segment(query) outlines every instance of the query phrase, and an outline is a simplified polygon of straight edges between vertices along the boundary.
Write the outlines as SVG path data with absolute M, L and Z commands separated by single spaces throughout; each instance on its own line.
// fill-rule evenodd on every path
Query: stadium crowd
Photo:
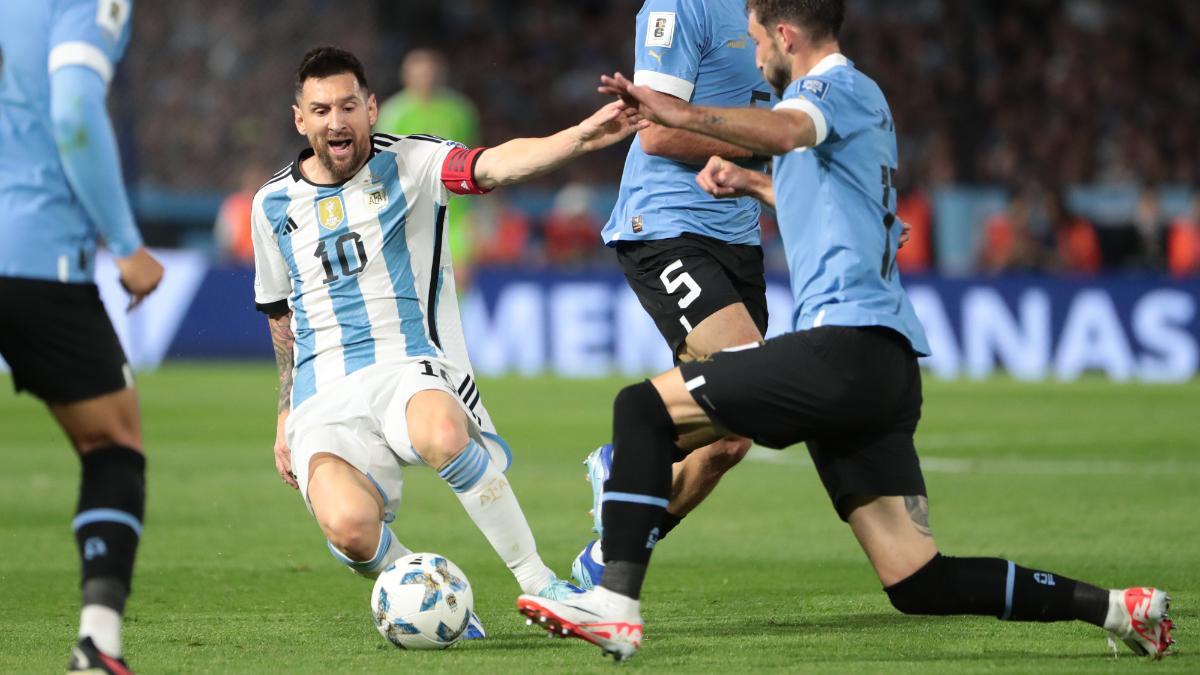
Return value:
M 1167 268 L 1181 274 L 1200 271 L 1199 212 L 1162 214 L 1147 195 L 1160 186 L 1196 187 L 1200 179 L 1200 70 L 1200 4 L 1184 0 L 1138 3 L 1110 0 L 859 0 L 850 2 L 842 48 L 887 92 L 897 124 L 901 159 L 902 216 L 914 223 L 914 243 L 902 264 L 914 271 L 935 269 L 933 193 L 950 185 L 996 185 L 1010 191 L 1008 209 L 978 222 L 979 268 L 994 271 L 1043 269 L 1087 274 L 1102 268 Z M 315 43 L 339 43 L 353 48 L 364 61 L 382 102 L 399 88 L 398 65 L 412 47 L 440 50 L 449 59 L 450 84 L 479 108 L 483 144 L 518 135 L 539 135 L 578 121 L 595 107 L 597 74 L 632 67 L 634 0 L 470 0 L 450 4 L 432 0 L 312 0 L 248 5 L 234 0 L 183 0 L 138 5 L 134 40 L 114 98 L 135 181 L 172 190 L 236 189 L 247 173 L 265 175 L 288 161 L 299 145 L 288 116 L 290 74 L 303 50 Z M 1143 192 L 1124 225 L 1095 225 L 1067 208 L 1066 189 L 1079 184 L 1122 186 Z M 541 181 L 548 188 L 579 184 L 603 188 L 616 182 L 625 153 L 617 147 Z M 543 213 L 528 228 L 543 243 Z M 547 254 L 544 259 L 586 260 L 573 252 Z M 515 250 L 504 241 L 484 244 L 482 250 Z M 590 256 L 607 260 L 597 245 Z

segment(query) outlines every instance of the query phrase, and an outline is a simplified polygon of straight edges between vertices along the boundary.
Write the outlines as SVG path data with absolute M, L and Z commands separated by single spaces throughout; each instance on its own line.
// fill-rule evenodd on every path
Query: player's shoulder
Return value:
M 260 206 L 267 196 L 277 193 L 281 190 L 285 189 L 290 185 L 293 180 L 292 176 L 295 162 L 291 162 L 278 170 L 256 191 L 253 201 L 256 206 Z
M 851 95 L 861 91 L 865 88 L 870 89 L 874 83 L 854 66 L 853 62 L 840 54 L 834 54 L 824 59 L 816 68 L 792 82 L 784 92 L 783 98 L 793 98 L 801 95 L 823 101 L 836 94 Z
M 377 152 L 388 152 L 398 154 L 404 154 L 416 152 L 434 152 L 442 148 L 465 147 L 462 143 L 434 135 L 417 133 L 398 136 L 384 133 L 376 133 L 372 135 L 373 149 Z

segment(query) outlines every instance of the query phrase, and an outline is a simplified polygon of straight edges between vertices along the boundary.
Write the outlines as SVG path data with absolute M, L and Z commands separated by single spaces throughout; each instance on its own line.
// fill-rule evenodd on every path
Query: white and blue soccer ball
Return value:
M 465 632 L 473 607 L 473 594 L 467 578 L 458 566 L 444 557 L 433 553 L 414 553 L 400 559 L 385 569 L 377 578 L 371 596 L 371 609 L 374 622 L 379 632 L 394 645 L 403 649 L 444 649 L 454 644 Z

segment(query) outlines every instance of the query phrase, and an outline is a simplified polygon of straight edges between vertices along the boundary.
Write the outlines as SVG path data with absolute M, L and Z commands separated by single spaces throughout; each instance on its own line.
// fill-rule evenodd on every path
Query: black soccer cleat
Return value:
M 124 660 L 124 659 L 112 657 L 99 651 L 90 636 L 81 639 L 73 649 L 70 662 L 67 669 L 67 673 L 85 673 L 93 675 L 134 675 Z

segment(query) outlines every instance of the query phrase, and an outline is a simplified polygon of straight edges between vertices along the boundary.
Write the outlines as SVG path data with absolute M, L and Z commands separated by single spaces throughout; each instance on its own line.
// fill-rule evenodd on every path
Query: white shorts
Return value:
M 425 464 L 409 441 L 406 416 L 407 403 L 419 391 L 434 390 L 445 391 L 460 403 L 467 416 L 469 436 L 486 449 L 492 462 L 506 472 L 511 462 L 511 454 L 506 443 L 496 432 L 472 378 L 447 359 L 420 357 L 399 363 L 375 364 L 359 370 L 332 384 L 324 386 L 289 415 L 286 426 L 287 438 L 292 457 L 292 465 L 301 493 L 310 511 L 307 490 L 311 457 L 319 453 L 329 453 L 344 460 L 369 478 L 381 495 L 390 521 L 400 501 L 402 488 L 401 467 Z

